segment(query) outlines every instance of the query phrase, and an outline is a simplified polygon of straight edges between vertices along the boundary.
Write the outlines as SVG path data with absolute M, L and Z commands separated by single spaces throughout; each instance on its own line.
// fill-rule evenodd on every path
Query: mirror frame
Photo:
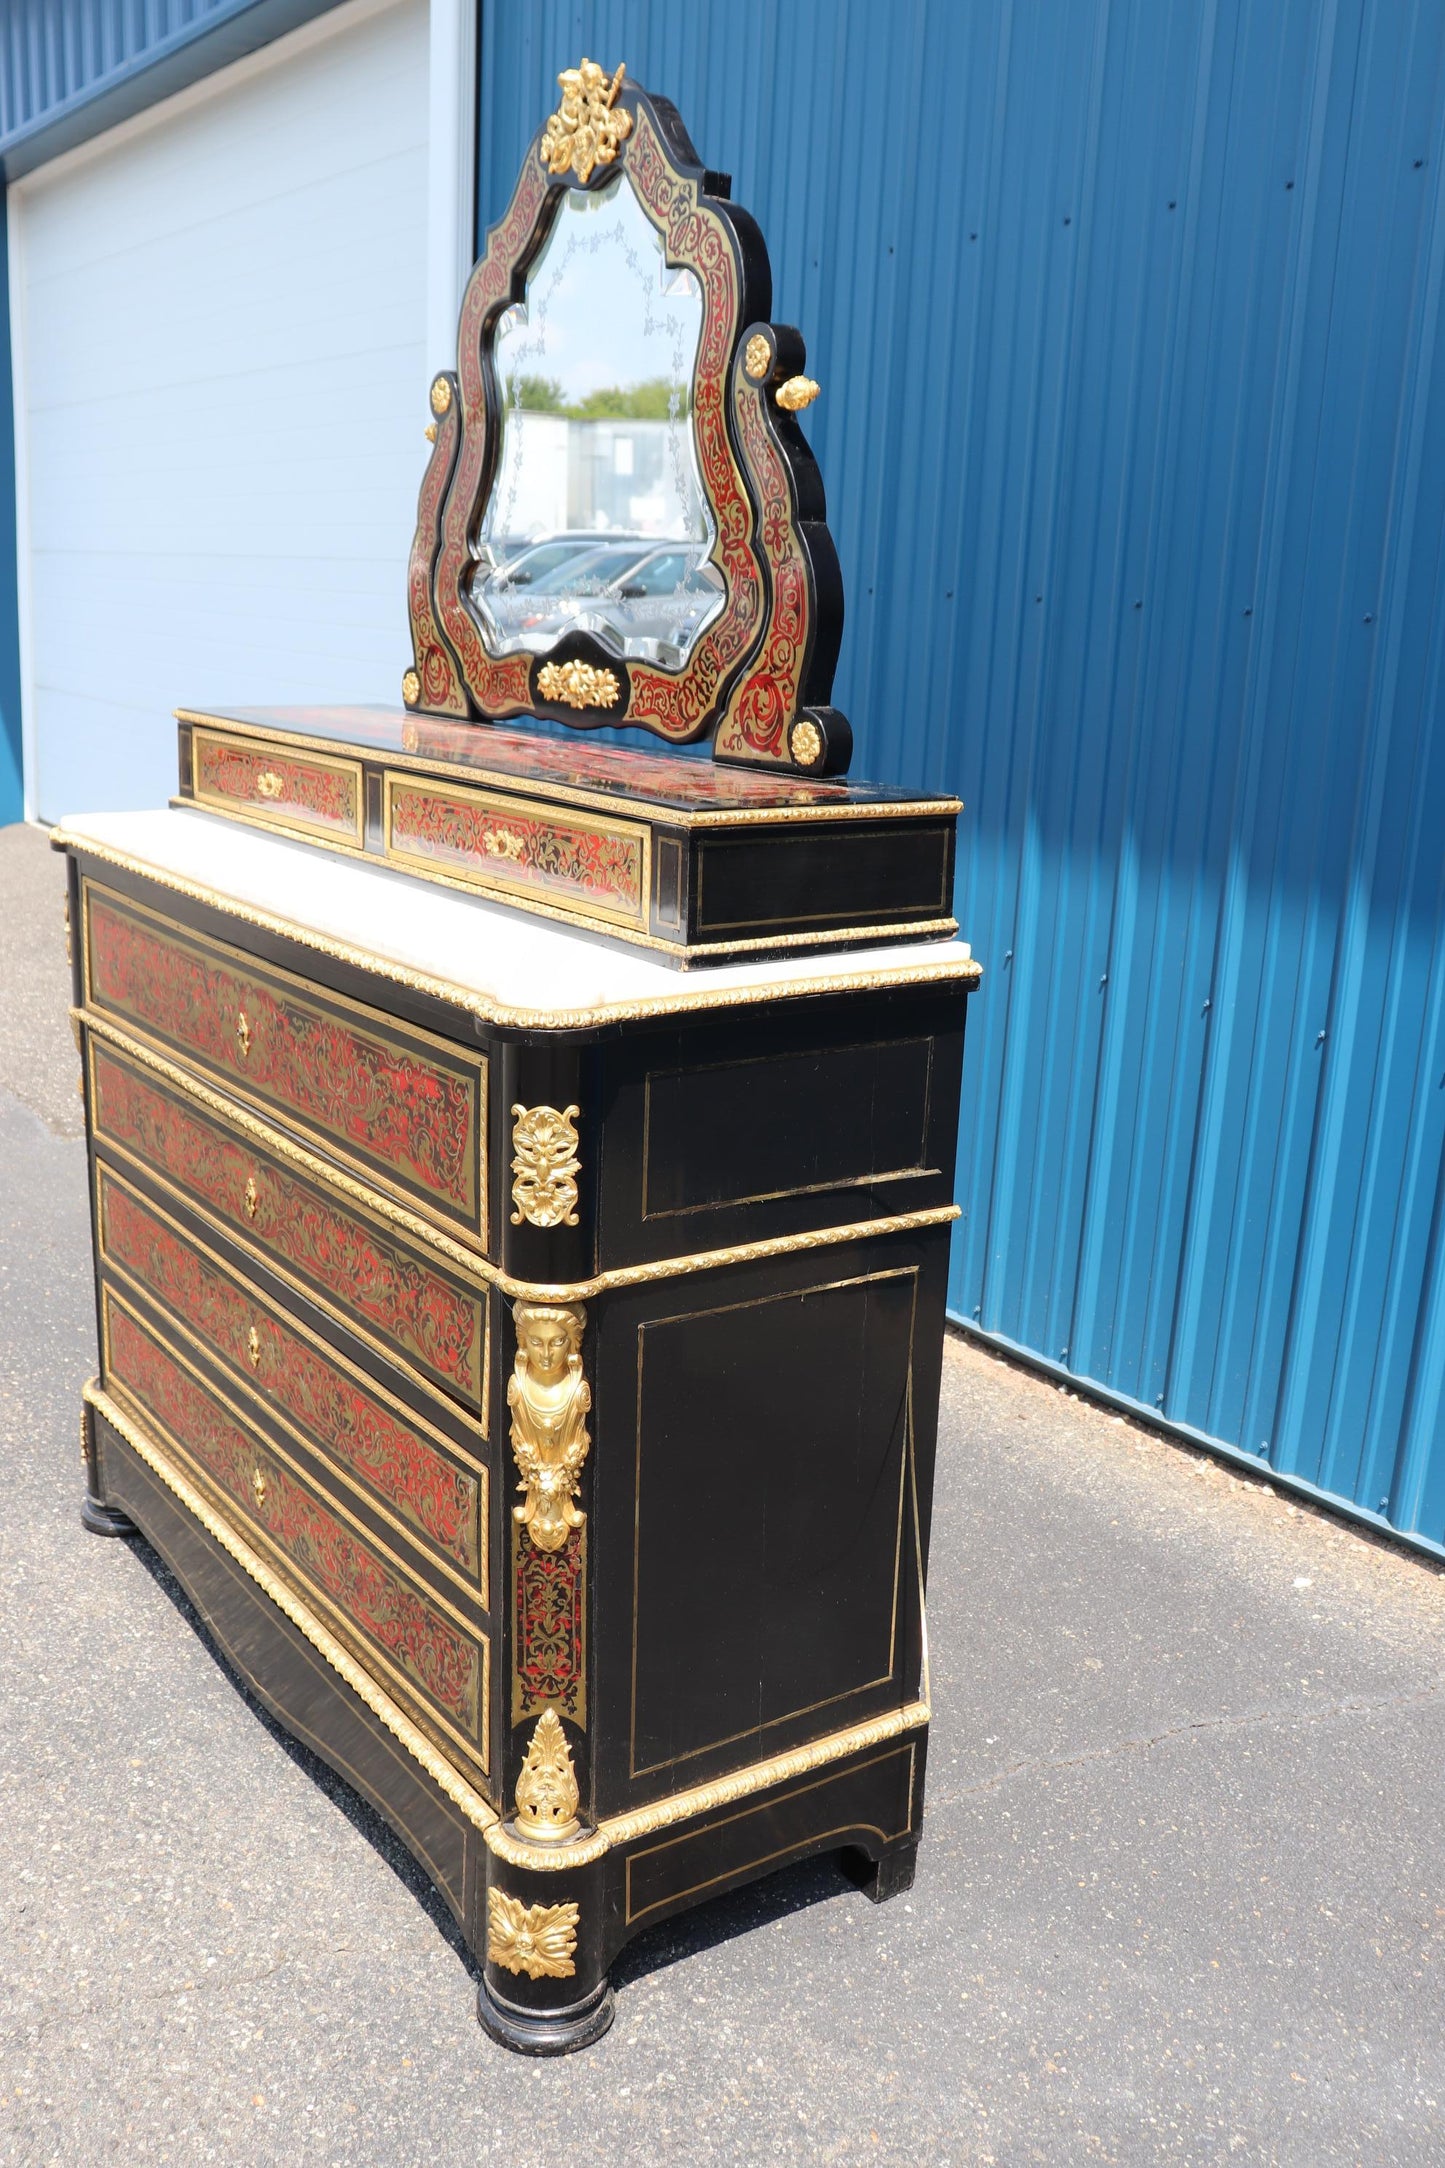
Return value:
M 844 616 L 841 572 L 826 521 L 822 477 L 795 417 L 819 389 L 803 373 L 806 349 L 797 330 L 770 322 L 772 280 L 766 247 L 754 219 L 729 200 L 729 178 L 703 168 L 672 104 L 585 60 L 558 78 L 563 102 L 533 138 L 510 204 L 470 275 L 460 313 L 457 369 L 438 374 L 430 389 L 433 447 L 422 481 L 407 578 L 413 661 L 402 682 L 408 710 L 486 722 L 534 714 L 577 728 L 636 725 L 677 746 L 711 735 L 717 760 L 825 776 L 847 772 L 852 731 L 829 700 Z M 727 587 L 724 606 L 700 631 L 680 669 L 620 657 L 586 632 L 570 631 L 542 651 L 492 655 L 469 599 L 480 530 L 500 468 L 502 405 L 492 354 L 494 328 L 503 311 L 526 298 L 526 280 L 569 189 L 600 189 L 624 171 L 661 240 L 667 264 L 692 270 L 703 289 L 703 319 L 691 390 L 697 467 L 716 531 L 711 556 Z

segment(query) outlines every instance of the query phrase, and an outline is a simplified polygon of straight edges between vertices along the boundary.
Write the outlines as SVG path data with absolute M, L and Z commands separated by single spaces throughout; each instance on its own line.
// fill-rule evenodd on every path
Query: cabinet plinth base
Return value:
M 517 2053 L 535 2056 L 561 2055 L 587 2047 L 602 2037 L 611 2027 L 615 2012 L 614 1993 L 607 1979 L 586 2000 L 570 2008 L 541 2013 L 511 2004 L 493 1995 L 484 1979 L 478 1988 L 477 2015 L 483 2030 L 501 2045 Z
M 102 1504 L 87 1492 L 83 1498 L 80 1515 L 82 1524 L 87 1531 L 104 1537 L 129 1537 L 138 1533 L 137 1524 L 123 1511 Z
M 912 1888 L 915 1878 L 917 1858 L 917 1842 L 900 1847 L 876 1860 L 858 1849 L 841 1853 L 840 1862 L 845 1876 L 874 1903 L 882 1904 Z

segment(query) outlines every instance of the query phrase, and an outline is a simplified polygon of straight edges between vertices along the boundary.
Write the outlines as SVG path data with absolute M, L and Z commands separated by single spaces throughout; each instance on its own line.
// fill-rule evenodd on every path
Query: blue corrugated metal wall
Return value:
M 330 8 L 338 0 L 0 0 L 0 166 L 11 179 Z
M 769 236 L 778 315 L 802 325 L 825 396 L 807 418 L 826 478 L 850 605 L 837 693 L 858 734 L 857 772 L 964 795 L 958 915 L 989 971 L 972 1011 L 953 1304 L 976 1327 L 1439 1547 L 1445 1537 L 1445 1022 L 1441 554 L 1445 515 L 1445 365 L 1438 333 L 1445 257 L 1445 11 L 1436 0 L 899 0 L 483 3 L 479 211 L 494 219 L 561 67 L 585 52 L 670 95 Z

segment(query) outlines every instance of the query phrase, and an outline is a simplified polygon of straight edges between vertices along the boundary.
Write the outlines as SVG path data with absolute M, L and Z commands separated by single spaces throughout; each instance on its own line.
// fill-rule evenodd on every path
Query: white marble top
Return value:
M 354 859 L 185 808 L 71 816 L 53 833 L 56 844 L 80 847 L 321 950 L 402 981 L 413 980 L 495 1022 L 558 1029 L 811 992 L 977 977 L 968 943 L 958 941 L 873 945 L 828 953 L 788 949 L 772 959 L 678 969 L 646 949 L 623 949 L 558 922 L 436 885 L 370 861 Z

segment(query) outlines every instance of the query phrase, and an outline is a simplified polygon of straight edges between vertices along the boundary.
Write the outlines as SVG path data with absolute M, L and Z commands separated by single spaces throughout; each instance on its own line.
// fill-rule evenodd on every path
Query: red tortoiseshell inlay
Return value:
M 762 493 L 762 536 L 772 572 L 773 598 L 764 647 L 752 660 L 746 677 L 734 688 L 716 734 L 714 749 L 716 756 L 789 761 L 788 728 L 797 712 L 807 657 L 810 601 L 808 572 L 794 523 L 786 469 L 763 412 L 763 392 L 749 381 L 738 384 L 736 401 L 740 435 Z
M 585 1730 L 587 1719 L 585 1651 L 585 1527 L 573 1531 L 563 1549 L 550 1553 L 539 1550 L 513 1523 L 514 1642 L 512 1720 L 516 1725 L 551 1705 Z
M 313 1289 L 475 1406 L 481 1402 L 485 1324 L 481 1298 L 439 1274 L 408 1248 L 335 1202 L 316 1185 L 273 1164 L 161 1089 L 92 1040 L 92 1117 L 97 1137 L 111 1139 L 169 1178 L 179 1189 Z
M 703 729 L 728 674 L 756 642 L 761 628 L 763 587 L 754 537 L 751 503 L 730 445 L 726 413 L 727 383 L 739 311 L 739 273 L 733 247 L 720 218 L 702 208 L 698 185 L 677 175 L 645 113 L 638 110 L 625 168 L 640 200 L 661 232 L 667 262 L 689 265 L 703 286 L 705 307 L 693 384 L 695 448 L 719 530 L 716 555 L 728 583 L 725 607 L 701 634 L 682 673 L 661 672 L 638 662 L 629 665 L 630 699 L 626 720 L 647 725 L 669 739 L 684 741 Z
M 480 1650 L 418 1590 L 408 1584 L 250 1435 L 123 1308 L 107 1302 L 107 1384 L 120 1386 L 182 1445 L 305 1578 L 321 1590 L 366 1639 L 378 1647 L 473 1739 L 479 1734 L 483 1665 Z
M 270 748 L 259 749 L 196 732 L 193 747 L 194 773 L 193 786 L 196 796 L 252 809 L 357 843 L 360 835 L 359 774 L 280 753 Z
M 455 1466 L 375 1396 L 323 1358 L 317 1349 L 209 1264 L 196 1249 L 104 1171 L 101 1177 L 102 1247 L 107 1258 L 126 1270 L 301 1427 L 304 1434 L 395 1508 L 404 1521 L 424 1534 L 469 1574 L 477 1574 L 479 1557 L 479 1484 L 475 1475 Z
M 440 511 L 456 464 L 460 423 L 460 403 L 454 391 L 448 406 L 435 421 L 436 436 L 419 493 L 417 522 L 408 563 L 407 588 L 415 667 L 421 686 L 421 705 L 430 710 L 465 717 L 469 711 L 467 697 L 452 657 L 443 642 L 436 623 L 432 591 L 432 568 L 438 545 Z
M 344 1020 L 328 1008 L 121 908 L 112 896 L 89 889 L 89 986 L 95 1003 L 188 1054 L 367 1161 L 444 1204 L 471 1225 L 479 1212 L 477 1169 L 481 1083 L 478 1072 L 459 1072 L 393 1037 Z
M 393 777 L 389 779 L 388 851 L 475 878 L 480 884 L 552 898 L 606 915 L 640 921 L 646 909 L 643 836 L 589 826 L 584 815 L 536 814 L 517 801 L 491 801 Z

